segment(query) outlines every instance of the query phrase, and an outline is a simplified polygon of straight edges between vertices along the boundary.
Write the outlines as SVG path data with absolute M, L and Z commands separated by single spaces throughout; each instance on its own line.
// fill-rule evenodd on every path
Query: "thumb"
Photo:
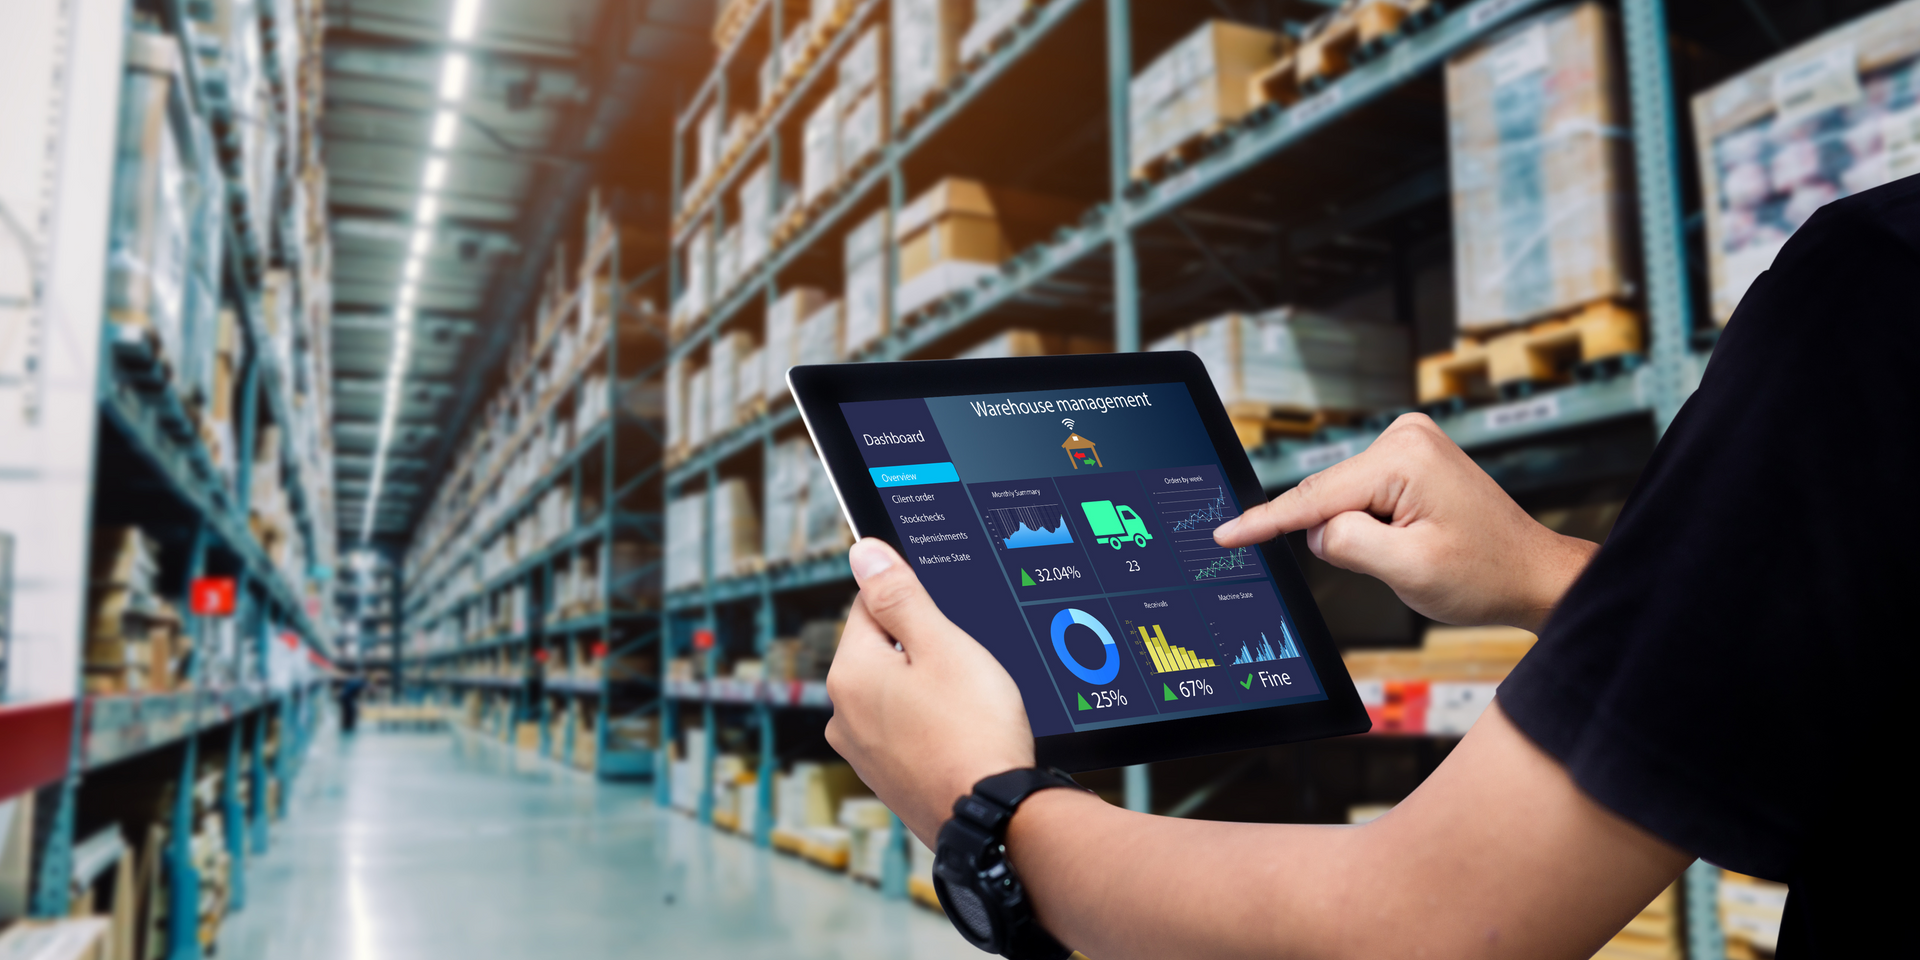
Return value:
M 861 590 L 860 600 L 877 624 L 904 647 L 912 650 L 915 636 L 924 636 L 926 628 L 949 623 L 903 558 L 890 545 L 876 538 L 866 538 L 857 542 L 849 551 L 850 567 Z
M 1406 564 L 1405 554 L 1411 547 L 1408 530 L 1377 519 L 1365 512 L 1356 510 L 1339 513 L 1307 531 L 1307 545 L 1315 555 L 1336 566 L 1393 583 Z

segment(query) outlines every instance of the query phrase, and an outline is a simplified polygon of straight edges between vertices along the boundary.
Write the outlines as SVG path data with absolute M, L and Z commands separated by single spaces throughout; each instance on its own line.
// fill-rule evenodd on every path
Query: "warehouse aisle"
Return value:
M 329 735 L 317 743 L 297 783 L 291 815 L 275 828 L 272 850 L 248 864 L 249 903 L 224 926 L 217 955 L 224 960 L 391 960 L 645 957 L 652 958 L 977 958 L 938 915 L 906 903 L 886 900 L 876 891 L 654 808 L 646 785 L 603 784 L 475 736 L 361 733 L 352 741 Z

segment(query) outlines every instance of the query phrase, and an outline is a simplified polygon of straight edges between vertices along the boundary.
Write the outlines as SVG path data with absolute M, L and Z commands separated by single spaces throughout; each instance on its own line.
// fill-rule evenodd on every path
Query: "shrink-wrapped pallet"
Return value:
M 829 194 L 837 183 L 840 175 L 839 147 L 840 143 L 840 99 L 837 91 L 830 91 L 807 117 L 803 129 L 802 156 L 802 195 L 804 203 L 811 204 Z
M 667 542 L 663 588 L 670 591 L 698 585 L 703 581 L 705 555 L 704 544 L 705 492 L 695 492 L 673 498 L 668 504 L 666 519 L 666 538 Z
M 683 289 L 672 310 L 671 322 L 676 330 L 696 321 L 706 314 L 712 299 L 712 232 L 706 224 L 697 225 L 684 246 Z
M 841 121 L 837 158 L 843 175 L 857 170 L 865 163 L 878 156 L 885 139 L 884 118 L 880 91 L 875 88 L 848 103 Z
M 712 567 L 714 575 L 721 578 L 743 575 L 755 572 L 761 564 L 761 536 L 757 505 L 744 478 L 724 478 L 713 492 L 712 509 Z
M 690 181 L 696 184 L 716 174 L 721 156 L 723 127 L 722 110 L 718 103 L 708 107 L 700 116 L 696 123 L 696 136 L 695 167 Z
M 141 341 L 173 363 L 183 354 L 182 318 L 189 249 L 190 182 L 167 106 L 178 71 L 179 47 L 170 35 L 137 31 L 128 34 L 127 68 L 122 81 L 121 113 L 108 256 L 107 311 L 121 338 Z
M 742 330 L 734 330 L 717 335 L 712 342 L 709 357 L 708 436 L 715 437 L 730 431 L 736 426 L 736 409 L 738 404 L 741 379 L 741 364 L 754 347 L 751 335 Z
M 765 409 L 766 397 L 765 379 L 766 369 L 764 350 L 756 347 L 741 354 L 735 378 L 733 403 L 735 423 L 745 423 Z
M 687 390 L 687 442 L 689 449 L 696 449 L 704 445 L 710 437 L 710 428 L 711 368 L 704 367 L 693 372 L 688 379 Z
M 1920 0 L 1907 0 L 1842 25 L 1693 97 L 1692 111 L 1702 183 L 1711 288 L 1711 311 L 1716 321 L 1725 323 L 1754 279 L 1769 266 L 1790 235 L 1824 203 L 1920 172 Z
M 812 449 L 806 438 L 791 438 L 773 447 L 765 463 L 764 487 L 766 503 L 763 527 L 763 547 L 765 559 L 769 565 L 788 562 L 802 557 L 806 551 L 804 519 Z
M 1413 397 L 1410 352 L 1406 329 L 1396 325 L 1340 319 L 1284 308 L 1257 315 L 1229 314 L 1195 325 L 1149 345 L 1150 350 L 1191 350 L 1203 361 L 1224 403 L 1231 406 L 1242 403 L 1299 410 L 1371 411 L 1409 405 Z
M 1134 170 L 1191 139 L 1214 132 L 1245 115 L 1252 108 L 1249 80 L 1284 53 L 1288 42 L 1283 35 L 1256 27 L 1223 20 L 1210 20 L 1162 54 L 1132 79 L 1129 88 L 1129 151 Z
M 817 288 L 797 287 L 788 290 L 768 309 L 763 364 L 764 391 L 769 405 L 781 402 L 791 397 L 786 385 L 786 372 L 792 366 L 805 361 L 800 360 L 800 326 L 805 319 L 829 304 L 825 294 Z
M 1630 296 L 1634 285 L 1627 265 L 1629 178 L 1609 14 L 1589 3 L 1539 14 L 1449 62 L 1446 70 L 1458 327 L 1464 331 L 1482 331 L 1534 320 L 1600 300 Z
M 843 105 L 871 90 L 878 89 L 885 27 L 876 22 L 867 28 L 858 39 L 851 44 L 836 66 L 836 92 L 841 96 Z
M 1012 29 L 1027 10 L 1038 5 L 1036 0 L 974 0 L 971 21 L 958 49 L 961 63 L 970 63 L 984 54 L 999 36 Z
M 744 272 L 741 258 L 743 239 L 742 224 L 736 223 L 723 231 L 715 245 L 713 256 L 713 268 L 714 278 L 712 292 L 713 302 L 718 302 L 730 294 L 735 286 L 742 278 Z
M 957 73 L 960 38 L 965 29 L 968 12 L 966 0 L 895 0 L 892 4 L 891 32 L 893 60 L 893 95 L 896 120 L 952 80 Z
M 808 315 L 801 322 L 797 332 L 794 363 L 798 365 L 836 362 L 845 356 L 843 345 L 843 311 L 841 302 L 831 301 Z
M 770 164 L 763 163 L 746 176 L 738 192 L 740 243 L 738 272 L 743 273 L 750 272 L 763 262 L 770 251 L 774 220 L 777 186 Z
M 807 490 L 803 517 L 806 555 L 811 556 L 830 554 L 845 550 L 853 544 L 853 537 L 845 521 L 827 471 L 819 457 L 809 451 L 807 457 Z
M 887 276 L 887 211 L 882 208 L 850 230 L 844 239 L 845 293 L 844 326 L 838 356 L 855 356 L 887 333 L 889 325 L 886 290 Z

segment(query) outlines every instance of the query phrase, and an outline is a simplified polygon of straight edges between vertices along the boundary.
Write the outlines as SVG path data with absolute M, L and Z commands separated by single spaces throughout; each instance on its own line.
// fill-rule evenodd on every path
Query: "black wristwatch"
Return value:
M 1053 769 L 1023 768 L 988 777 L 976 783 L 972 793 L 955 801 L 952 818 L 939 830 L 932 882 L 945 913 L 964 938 L 980 949 L 1016 960 L 1065 960 L 1072 952 L 1039 925 L 1023 887 L 1006 858 L 1005 841 L 1007 828 L 1015 810 L 1032 793 L 1051 788 L 1085 789 L 1064 773 Z

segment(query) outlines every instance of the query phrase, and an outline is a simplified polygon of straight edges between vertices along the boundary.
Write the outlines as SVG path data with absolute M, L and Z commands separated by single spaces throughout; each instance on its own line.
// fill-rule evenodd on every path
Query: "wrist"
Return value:
M 1567 592 L 1582 573 L 1599 547 L 1597 543 L 1559 534 L 1551 534 L 1545 555 L 1534 567 L 1536 574 L 1531 578 L 1532 588 L 1523 606 L 1507 618 L 1508 624 L 1536 633 L 1542 629 Z

